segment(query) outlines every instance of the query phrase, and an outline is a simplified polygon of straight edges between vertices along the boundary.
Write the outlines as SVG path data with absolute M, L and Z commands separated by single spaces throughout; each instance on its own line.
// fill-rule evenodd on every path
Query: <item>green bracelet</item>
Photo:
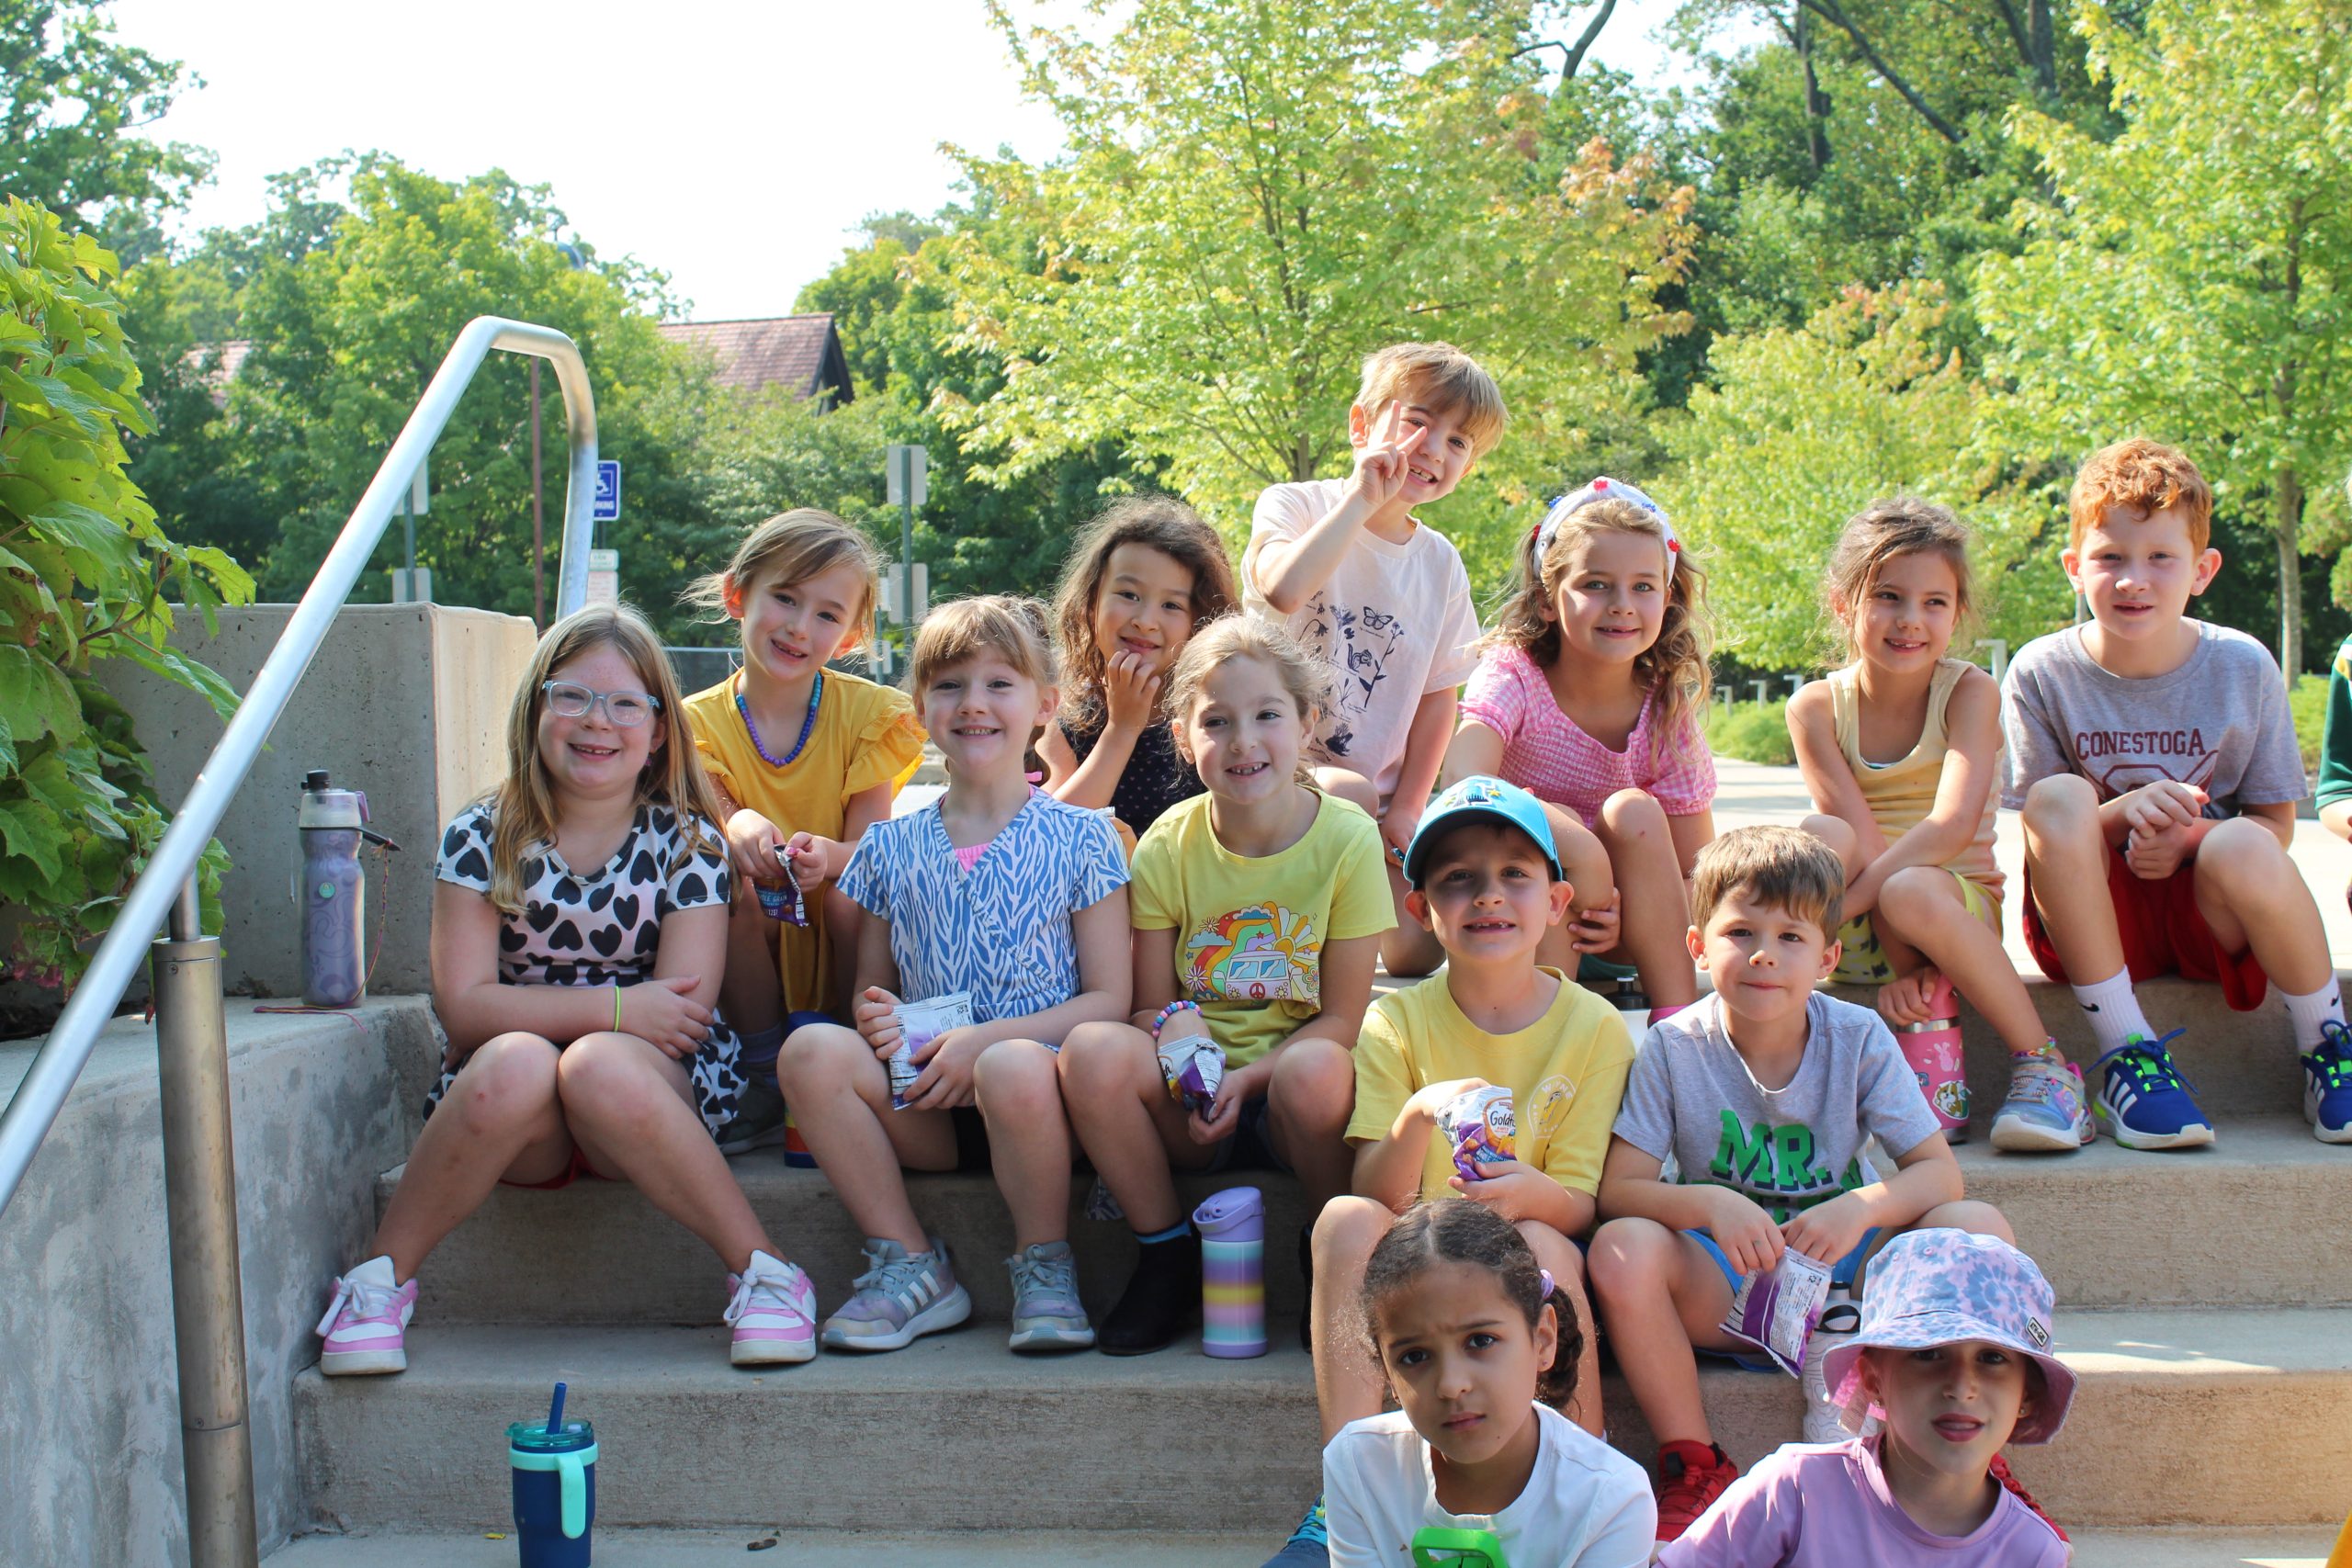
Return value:
M 613 1030 L 617 1032 L 622 1031 L 622 1011 L 621 988 L 616 982 L 613 987 Z

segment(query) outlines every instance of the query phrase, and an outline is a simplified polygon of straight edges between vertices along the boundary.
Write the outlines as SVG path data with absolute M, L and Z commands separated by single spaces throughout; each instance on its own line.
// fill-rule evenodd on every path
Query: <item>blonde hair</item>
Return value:
M 1822 840 L 1785 825 L 1739 828 L 1716 838 L 1700 851 L 1694 864 L 1691 893 L 1692 922 L 1703 929 L 1723 898 L 1741 892 L 1759 903 L 1817 924 L 1826 940 L 1834 938 L 1841 924 L 1846 875 L 1839 857 Z
M 2140 519 L 2177 505 L 2187 510 L 2190 548 L 2199 554 L 2210 546 L 2212 491 L 2194 463 L 2180 450 L 2146 438 L 2132 438 L 2096 451 L 2078 470 L 2069 496 L 2069 548 L 2079 549 L 2086 531 L 2099 525 L 2106 508 L 2115 507 L 2137 513 Z
M 725 569 L 695 580 L 680 597 L 716 622 L 740 616 L 741 598 L 768 578 L 789 587 L 842 565 L 855 569 L 861 587 L 842 647 L 856 648 L 869 638 L 883 558 L 864 536 L 837 515 L 816 508 L 798 508 L 775 515 L 756 525 L 740 543 Z M 730 612 L 729 598 L 733 597 L 739 608 Z
M 960 599 L 934 608 L 924 618 L 916 636 L 910 660 L 908 690 L 918 697 L 940 670 L 985 653 L 995 653 L 1042 689 L 1057 685 L 1057 668 L 1043 604 L 1025 595 L 998 594 Z
M 1634 660 L 1634 678 L 1659 702 L 1651 728 L 1654 763 L 1664 760 L 1667 749 L 1694 732 L 1710 691 L 1713 625 L 1706 603 L 1706 572 L 1698 553 L 1684 540 L 1669 555 L 1667 528 L 1658 516 L 1627 499 L 1607 498 L 1586 503 L 1561 519 L 1545 540 L 1539 524 L 1519 554 L 1517 581 L 1498 612 L 1495 626 L 1478 644 L 1481 652 L 1501 646 L 1518 647 L 1539 667 L 1549 668 L 1562 654 L 1561 636 L 1555 611 L 1558 591 L 1578 547 L 1595 536 L 1606 532 L 1636 534 L 1655 540 L 1670 567 L 1664 615 L 1657 639 Z
M 1332 691 L 1329 666 L 1313 657 L 1279 624 L 1250 615 L 1229 615 L 1211 624 L 1189 642 L 1170 671 L 1164 690 L 1167 713 L 1177 727 L 1182 750 L 1182 725 L 1202 695 L 1209 675 L 1227 661 L 1244 659 L 1259 660 L 1273 671 L 1304 722 L 1311 728 L 1318 715 L 1327 710 Z M 1303 782 L 1308 774 L 1304 749 L 1296 773 Z
M 539 753 L 537 732 L 545 701 L 544 687 L 556 670 L 599 648 L 612 648 L 631 664 L 647 692 L 659 705 L 654 720 L 663 730 L 635 783 L 634 804 L 663 806 L 678 814 L 682 845 L 724 851 L 716 834 L 722 811 L 688 737 L 677 682 L 655 633 L 634 608 L 618 604 L 591 604 L 564 616 L 544 634 L 510 706 L 506 728 L 509 755 L 508 775 L 485 796 L 492 803 L 491 903 L 511 917 L 523 913 L 523 862 L 552 844 L 558 825 L 553 787 Z
M 1956 584 L 1955 631 L 1970 623 L 1975 609 L 1969 550 L 1972 532 L 1949 508 L 1915 497 L 1902 495 L 1873 501 L 1848 521 L 1829 557 L 1822 588 L 1823 609 L 1838 629 L 1834 656 L 1846 661 L 1860 657 L 1852 631 L 1867 595 L 1888 565 L 1905 555 L 1937 553 L 1951 566 Z
M 1468 354 L 1449 343 L 1400 343 L 1378 350 L 1365 359 L 1353 406 L 1376 418 L 1391 400 L 1423 403 L 1432 409 L 1456 412 L 1472 445 L 1474 457 L 1484 457 L 1499 440 L 1508 423 L 1508 412 L 1500 390 L 1491 375 Z
M 1084 527 L 1075 539 L 1056 594 L 1054 608 L 1057 649 L 1065 677 L 1061 716 L 1076 726 L 1091 726 L 1102 716 L 1105 660 L 1093 636 L 1093 619 L 1114 551 L 1125 545 L 1138 545 L 1159 552 L 1191 571 L 1192 631 L 1236 608 L 1238 599 L 1233 570 L 1221 536 L 1187 504 L 1166 495 L 1142 495 L 1122 498 Z

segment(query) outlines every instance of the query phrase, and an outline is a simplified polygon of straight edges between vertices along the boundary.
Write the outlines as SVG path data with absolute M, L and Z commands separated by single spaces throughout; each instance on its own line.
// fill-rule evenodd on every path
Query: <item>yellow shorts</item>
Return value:
M 1838 934 L 1843 946 L 1839 962 L 1832 976 L 1833 983 L 1844 985 L 1881 985 L 1895 977 L 1874 930 L 1871 916 L 1865 914 L 1844 922 Z M 1958 883 L 1966 912 L 1999 931 L 2001 901 L 1994 892 L 1975 880 L 1958 873 L 1951 873 Z

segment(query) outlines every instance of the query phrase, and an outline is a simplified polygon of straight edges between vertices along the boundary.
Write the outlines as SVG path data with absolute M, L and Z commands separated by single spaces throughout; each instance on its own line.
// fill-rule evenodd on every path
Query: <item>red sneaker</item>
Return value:
M 2012 1494 L 2025 1506 L 2050 1526 L 2063 1541 L 2071 1541 L 2066 1533 L 2047 1513 L 2024 1486 L 2011 1473 L 2003 1456 L 1996 1453 L 1987 1469 L 1989 1476 Z
M 1740 1473 L 1720 1446 L 1679 1440 L 1661 1445 L 1658 1464 L 1657 1541 L 1665 1542 L 1679 1539 L 1707 1509 Z

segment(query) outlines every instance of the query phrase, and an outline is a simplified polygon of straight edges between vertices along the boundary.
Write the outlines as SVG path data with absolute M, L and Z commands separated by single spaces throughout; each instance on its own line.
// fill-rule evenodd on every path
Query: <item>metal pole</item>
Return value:
M 235 1183 L 220 941 L 196 933 L 196 892 L 192 882 L 181 886 L 171 915 L 172 936 L 153 943 L 159 1083 L 191 1568 L 256 1568 L 258 1558 L 240 1279 Z
M 400 513 L 403 526 L 405 563 L 401 598 L 412 603 L 416 601 L 415 586 L 414 518 L 408 501 L 404 498 L 400 503 Z
M 897 456 L 904 466 L 901 479 L 902 528 L 900 619 L 906 632 L 906 647 L 910 662 L 916 619 L 913 597 L 914 571 L 912 557 L 913 505 L 912 502 L 913 465 L 910 449 L 901 446 Z
M 544 603 L 544 545 L 540 365 L 535 356 L 529 365 L 531 434 L 532 509 L 534 530 L 534 625 L 542 629 L 547 626 Z

